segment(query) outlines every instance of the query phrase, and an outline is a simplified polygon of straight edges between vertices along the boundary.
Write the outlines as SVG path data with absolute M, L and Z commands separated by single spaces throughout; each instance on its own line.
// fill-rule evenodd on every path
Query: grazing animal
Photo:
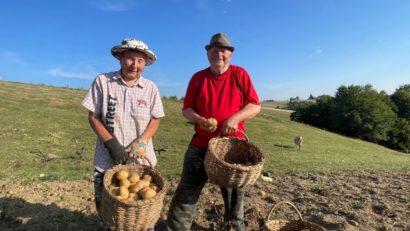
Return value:
M 298 150 L 302 150 L 301 149 L 303 143 L 303 139 L 302 136 L 296 136 L 294 139 L 294 141 Z

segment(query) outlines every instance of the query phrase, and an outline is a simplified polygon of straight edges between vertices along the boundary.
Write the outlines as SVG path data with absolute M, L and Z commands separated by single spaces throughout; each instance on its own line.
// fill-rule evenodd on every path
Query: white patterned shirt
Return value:
M 118 70 L 117 72 L 104 73 L 97 76 L 88 92 L 81 103 L 85 108 L 99 116 L 102 121 L 111 134 L 116 137 L 120 144 L 126 147 L 143 133 L 147 127 L 151 119 L 164 117 L 164 112 L 162 102 L 157 86 L 151 81 L 141 76 L 132 86 L 127 86 Z M 102 140 L 97 136 L 96 148 L 94 160 L 94 166 L 98 171 L 103 172 L 114 165 L 114 163 Z M 152 141 L 152 138 L 147 142 L 146 151 L 146 155 L 154 167 L 157 162 Z M 148 165 L 147 160 L 137 160 L 142 164 Z

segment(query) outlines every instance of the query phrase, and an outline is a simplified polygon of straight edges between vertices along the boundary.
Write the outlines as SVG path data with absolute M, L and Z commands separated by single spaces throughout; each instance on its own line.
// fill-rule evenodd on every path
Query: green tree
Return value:
M 332 109 L 331 124 L 332 128 L 345 134 L 361 138 L 375 143 L 388 140 L 388 133 L 395 122 L 396 116 L 392 108 L 388 98 L 374 90 L 371 85 L 361 86 L 356 86 L 352 85 L 347 87 L 343 86 L 339 87 L 335 97 Z
M 409 121 L 402 118 L 397 118 L 396 122 L 392 128 L 389 132 L 389 137 L 387 145 L 392 148 L 396 149 L 403 150 L 408 153 L 409 153 L 410 149 L 410 123 Z
M 321 95 L 323 96 L 319 96 L 317 100 L 317 104 L 315 106 L 314 113 L 318 115 L 314 123 L 317 126 L 327 128 L 331 127 L 331 122 L 330 118 L 332 113 L 333 103 L 334 98 L 332 96 L 326 95 Z
M 311 106 L 315 104 L 314 102 L 306 101 L 291 101 L 287 104 L 290 109 L 296 111 L 292 113 L 291 112 L 290 119 L 298 122 L 311 123 L 311 116 L 310 109 L 311 111 Z
M 406 85 L 400 86 L 391 96 L 391 100 L 392 100 L 396 107 L 396 112 L 399 117 L 408 120 L 406 121 L 410 121 L 410 83 Z
M 173 96 L 169 96 L 168 98 L 169 100 L 178 101 L 178 97 L 175 95 Z

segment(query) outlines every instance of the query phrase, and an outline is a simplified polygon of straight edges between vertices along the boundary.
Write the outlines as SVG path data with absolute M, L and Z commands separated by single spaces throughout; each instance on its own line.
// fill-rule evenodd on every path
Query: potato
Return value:
M 132 183 L 130 184 L 136 183 L 140 180 L 140 176 L 136 173 L 132 173 L 128 178 L 128 180 Z
M 128 173 L 126 170 L 121 170 L 116 173 L 116 178 L 119 180 L 127 179 L 129 174 Z
M 110 190 L 111 193 L 116 196 L 119 195 L 119 187 L 112 187 Z
M 126 200 L 131 201 L 136 201 L 138 198 L 136 193 L 129 193 L 128 199 Z
M 148 182 L 145 180 L 141 180 L 131 187 L 130 186 L 130 190 L 128 190 L 132 193 L 137 193 L 142 189 L 145 187 L 149 186 L 149 182 Z
M 108 186 L 108 190 L 111 191 L 116 188 L 120 188 L 115 184 L 111 184 Z
M 152 176 L 148 175 L 144 175 L 143 178 L 143 180 L 145 180 L 149 182 L 149 184 L 152 180 Z
M 122 187 L 119 188 L 119 197 L 120 195 L 123 199 L 127 199 L 129 197 L 129 193 L 128 188 L 122 186 Z
M 152 183 L 148 186 L 155 191 L 159 190 L 158 189 L 158 186 L 156 184 Z
M 217 120 L 216 119 L 211 117 L 212 118 L 207 119 L 206 122 L 209 127 L 216 127 L 217 125 Z
M 141 190 L 140 191 L 138 194 L 141 199 L 145 200 L 153 198 L 157 193 L 156 192 L 156 191 L 149 187 L 146 187 Z
M 124 187 L 129 188 L 131 184 L 129 180 L 128 179 L 125 179 L 121 180 L 119 184 L 120 184 L 120 187 Z

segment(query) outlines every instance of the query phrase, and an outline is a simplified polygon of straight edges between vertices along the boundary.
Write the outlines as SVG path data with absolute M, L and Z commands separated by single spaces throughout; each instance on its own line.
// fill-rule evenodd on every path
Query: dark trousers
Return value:
M 96 208 L 98 215 L 99 213 L 99 211 L 102 199 L 103 189 L 104 186 L 103 185 L 104 173 L 98 172 L 100 171 L 95 170 L 94 173 L 94 182 L 95 200 Z
M 208 179 L 207 175 L 204 168 L 204 161 L 206 150 L 190 144 L 185 155 L 184 160 L 183 168 L 181 176 L 181 180 L 174 194 L 169 210 L 167 220 L 168 230 L 179 231 L 189 230 L 191 226 L 193 218 L 193 214 L 200 195 L 203 188 Z M 225 208 L 224 220 L 225 224 L 225 229 L 229 230 L 232 228 L 235 230 L 244 231 L 244 191 L 241 189 L 230 189 L 221 187 L 221 192 L 223 197 Z

